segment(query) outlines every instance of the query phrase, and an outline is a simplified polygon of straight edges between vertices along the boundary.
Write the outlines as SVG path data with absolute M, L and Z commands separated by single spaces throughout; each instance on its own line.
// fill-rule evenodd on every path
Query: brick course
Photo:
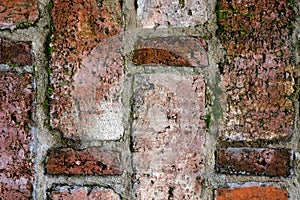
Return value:
M 172 74 L 153 74 L 151 75 L 139 75 L 135 76 L 134 86 L 133 115 L 134 119 L 132 136 L 133 166 L 135 172 L 134 189 L 136 199 L 165 199 L 169 198 L 180 199 L 200 199 L 202 177 L 201 179 L 201 174 L 204 170 L 204 162 L 203 147 L 205 127 L 205 122 L 201 118 L 205 113 L 205 85 L 202 76 L 183 76 Z
M 288 192 L 286 188 L 282 188 L 271 185 L 273 184 L 268 184 L 264 186 L 262 184 L 262 186 L 257 184 L 252 186 L 247 186 L 245 183 L 245 185 L 241 187 L 225 188 L 218 188 L 216 191 L 216 200 L 253 200 L 262 200 L 266 199 L 271 200 L 288 200 Z
M 110 140 L 118 139 L 123 135 L 120 93 L 119 83 L 121 86 L 123 71 L 123 62 L 121 54 L 121 39 L 118 35 L 122 29 L 122 21 L 121 2 L 107 0 L 98 5 L 96 0 L 88 1 L 79 0 L 71 1 L 64 1 L 54 0 L 52 13 L 54 33 L 51 38 L 51 63 L 50 68 L 52 71 L 50 78 L 53 89 L 50 108 L 51 118 L 51 126 L 62 131 L 65 137 L 74 139 L 89 140 L 99 139 Z M 111 113 L 115 113 L 114 117 L 110 117 Z
M 290 173 L 290 163 L 291 154 L 288 150 L 282 149 L 258 149 L 252 148 L 254 149 L 246 148 L 229 148 L 227 149 L 222 149 L 218 150 L 217 157 L 217 170 L 222 173 L 235 174 L 246 174 L 272 176 L 288 176 Z
M 47 173 L 51 174 L 62 175 L 62 174 L 73 175 L 119 175 L 123 173 L 120 167 L 120 156 L 118 152 L 114 152 L 105 150 L 101 150 L 96 148 L 92 148 L 81 150 L 77 150 L 69 148 L 64 149 L 54 149 L 50 151 L 47 160 L 46 165 L 46 169 Z
M 32 115 L 34 112 L 32 105 L 34 92 L 32 85 L 32 77 L 30 74 L 18 75 L 8 72 L 6 73 L 0 72 L 0 145 L 1 143 L 0 152 L 0 199 L 28 199 L 32 197 L 32 183 L 34 180 L 34 164 L 33 162 L 34 156 L 30 146 L 34 139 L 30 132 L 30 125 L 32 125 Z
M 38 13 L 37 0 L 12 0 L 14 1 L 8 0 L 2 0 L 0 4 L 0 29 L 4 29 L 6 28 L 13 29 L 23 24 L 23 25 L 27 25 L 37 21 L 38 19 Z
M 111 189 L 100 187 L 94 186 L 96 187 L 90 187 L 72 186 L 74 187 L 68 186 L 59 186 L 53 189 L 52 189 L 49 195 L 49 199 L 52 200 L 68 200 L 72 199 L 89 200 L 121 200 L 120 196 Z

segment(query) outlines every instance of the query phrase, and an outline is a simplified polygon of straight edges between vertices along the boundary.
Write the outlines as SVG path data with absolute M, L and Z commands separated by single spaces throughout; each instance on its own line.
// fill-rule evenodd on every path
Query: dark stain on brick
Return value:
M 48 174 L 58 175 L 60 174 L 75 175 L 118 175 L 122 174 L 122 170 L 120 168 L 120 161 L 119 154 L 115 152 L 108 151 L 104 151 L 93 148 L 82 150 L 77 150 L 69 148 L 64 149 L 55 149 L 50 151 L 47 158 L 46 166 L 46 170 Z
M 144 49 L 139 49 L 134 51 L 134 55 L 132 60 L 133 64 L 138 65 L 149 64 L 171 66 L 190 66 L 191 64 L 184 58 L 180 56 L 166 50 L 161 49 L 149 48 L 142 48 Z
M 261 149 L 239 148 L 229 148 L 227 149 L 222 149 L 218 150 L 217 154 L 216 163 L 217 161 L 216 168 L 219 173 L 231 174 L 250 175 L 261 175 L 273 177 L 274 176 L 289 176 L 291 167 L 290 166 L 291 154 L 289 150 L 283 149 Z
M 0 64 L 8 64 L 24 66 L 25 65 L 32 65 L 34 61 L 34 58 L 31 50 L 31 46 L 28 43 L 24 42 L 14 42 L 4 38 L 0 38 Z

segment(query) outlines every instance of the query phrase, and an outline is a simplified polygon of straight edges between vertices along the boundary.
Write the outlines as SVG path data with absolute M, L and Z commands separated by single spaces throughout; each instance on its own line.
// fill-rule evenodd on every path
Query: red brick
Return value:
M 262 185 L 258 185 L 248 186 L 245 184 L 244 186 L 232 188 L 218 188 L 216 191 L 216 200 L 266 200 L 264 199 L 273 200 L 288 200 L 288 192 L 286 188 L 282 188 L 271 185 L 273 184 L 268 184 L 264 186 Z
M 142 39 L 138 40 L 135 44 L 135 50 L 132 62 L 136 65 L 140 65 L 145 64 L 149 65 L 182 66 L 186 66 L 203 67 L 208 65 L 207 49 L 207 45 L 206 41 L 200 38 L 194 37 L 175 37 L 172 36 L 168 37 L 154 38 L 146 39 Z
M 51 62 L 50 66 L 52 73 L 50 78 L 53 89 L 50 108 L 51 118 L 51 126 L 61 131 L 65 137 L 74 139 L 91 140 L 97 139 L 110 140 L 119 139 L 123 134 L 121 106 L 120 99 L 123 71 L 123 61 L 121 53 L 122 45 L 122 37 L 120 33 L 122 29 L 122 14 L 121 1 L 105 0 L 98 6 L 96 0 L 87 1 L 83 0 L 54 0 L 52 14 L 54 30 L 51 40 Z
M 34 61 L 34 57 L 33 56 L 31 47 L 28 43 L 22 42 L 14 42 L 4 38 L 0 38 L 0 64 L 5 64 L 22 65 L 20 66 L 28 65 L 32 65 Z
M 74 199 L 87 200 L 121 200 L 120 196 L 111 189 L 100 187 L 90 187 L 72 186 L 74 187 L 68 186 L 58 186 L 51 191 L 49 195 L 49 199 L 52 200 L 70 200 Z
M 58 174 L 79 175 L 119 175 L 123 173 L 120 167 L 120 156 L 118 152 L 114 152 L 105 150 L 101 150 L 96 148 L 90 148 L 83 150 L 77 150 L 69 148 L 63 149 L 55 149 L 50 151 L 47 158 L 46 166 L 46 170 L 48 174 L 53 174 L 60 175 Z
M 173 27 L 185 27 L 194 26 L 200 24 L 204 24 L 208 20 L 207 5 L 207 1 L 203 0 L 196 0 L 198 1 L 192 0 L 177 1 L 169 0 L 150 0 L 152 1 L 137 0 L 137 15 L 140 22 L 143 28 L 148 28 L 161 27 L 166 28 L 170 26 Z
M 33 136 L 29 132 L 30 128 L 29 126 L 32 122 L 31 116 L 34 112 L 32 107 L 34 91 L 32 85 L 32 77 L 30 74 L 16 75 L 12 73 L 6 73 L 0 72 L 0 145 L 1 143 L 0 152 L 0 199 L 28 199 L 32 197 L 32 187 L 31 183 L 34 179 L 34 175 L 33 152 L 31 151 L 30 144 L 33 140 Z
M 216 167 L 218 172 L 229 174 L 241 174 L 254 175 L 277 176 L 288 176 L 290 173 L 290 166 L 291 154 L 288 150 L 284 149 L 259 149 L 237 148 L 229 148 L 227 149 L 222 149 L 218 150 L 217 157 L 217 163 Z
M 10 28 L 11 29 L 15 28 L 18 24 L 23 23 L 32 23 L 38 20 L 38 13 L 37 0 L 2 0 L 0 4 L 0 29 Z
M 222 78 L 221 84 L 226 94 L 222 95 L 223 115 L 223 123 L 221 129 L 221 139 L 229 142 L 239 140 L 248 141 L 285 139 L 290 137 L 293 128 L 294 110 L 291 98 L 294 94 L 293 86 L 294 82 L 293 76 L 292 53 L 289 48 L 291 45 L 291 20 L 293 20 L 293 11 L 288 5 L 288 0 L 263 0 L 258 2 L 253 0 L 242 1 L 236 0 L 233 1 L 221 0 L 218 3 L 218 12 L 219 37 L 226 51 L 226 61 L 220 67 Z
M 135 174 L 134 187 L 134 196 L 138 199 L 200 199 L 202 179 L 200 174 L 204 172 L 204 142 L 205 122 L 201 119 L 205 114 L 205 84 L 202 76 L 181 76 L 177 74 L 155 74 L 147 75 L 135 75 L 134 86 L 133 111 L 132 115 L 134 118 L 132 129 L 132 138 L 133 166 Z

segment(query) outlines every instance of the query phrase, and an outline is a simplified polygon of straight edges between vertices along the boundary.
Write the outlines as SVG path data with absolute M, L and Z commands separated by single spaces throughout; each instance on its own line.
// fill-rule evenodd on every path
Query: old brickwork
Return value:
M 0 4 L 0 135 L 1 142 L 0 161 L 0 199 L 67 200 L 71 199 L 156 200 L 178 199 L 198 200 L 296 200 L 300 198 L 300 155 L 298 126 L 299 122 L 299 72 L 300 0 L 214 0 L 131 0 L 125 1 L 103 0 L 2 0 Z

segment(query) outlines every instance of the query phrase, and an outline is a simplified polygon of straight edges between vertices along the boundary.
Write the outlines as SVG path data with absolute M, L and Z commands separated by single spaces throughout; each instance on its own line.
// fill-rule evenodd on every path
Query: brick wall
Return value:
M 300 199 L 300 136 L 298 128 L 299 118 L 300 16 L 300 0 L 262 0 L 258 2 L 253 0 L 131 0 L 125 1 L 103 0 L 5 0 L 0 3 L 0 137 L 1 141 L 0 164 L 0 199 L 117 199 L 199 199 L 203 200 Z

